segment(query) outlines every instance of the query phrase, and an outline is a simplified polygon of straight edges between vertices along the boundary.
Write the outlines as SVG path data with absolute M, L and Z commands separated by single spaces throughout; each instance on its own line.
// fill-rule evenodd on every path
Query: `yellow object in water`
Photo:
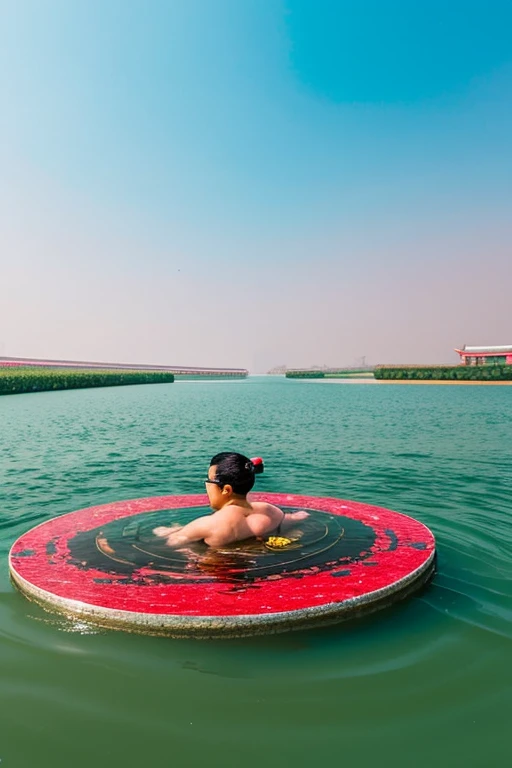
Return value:
M 266 546 L 271 549 L 279 549 L 284 548 L 299 540 L 297 539 L 291 539 L 286 537 L 278 536 L 269 536 L 265 542 Z

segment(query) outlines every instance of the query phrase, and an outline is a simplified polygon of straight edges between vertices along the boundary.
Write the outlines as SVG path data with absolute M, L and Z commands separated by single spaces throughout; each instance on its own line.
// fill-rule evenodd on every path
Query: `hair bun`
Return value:
M 264 469 L 264 463 L 262 458 L 260 457 L 252 457 L 251 461 L 253 468 L 255 474 L 259 474 L 263 473 Z
M 245 463 L 245 467 L 244 468 L 249 471 L 254 471 L 254 465 L 252 461 L 250 460 L 249 460 Z

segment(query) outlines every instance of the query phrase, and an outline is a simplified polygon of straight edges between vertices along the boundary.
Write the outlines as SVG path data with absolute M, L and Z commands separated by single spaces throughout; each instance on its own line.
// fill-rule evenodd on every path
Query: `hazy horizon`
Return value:
M 0 160 L 1 248 L 0 355 L 157 364 L 247 368 L 262 373 L 275 366 L 344 365 L 391 363 L 457 363 L 456 346 L 512 343 L 509 288 L 512 276 L 512 37 L 512 6 L 503 0 L 442 3 L 438 0 L 418 9 L 404 0 L 339 1 L 319 0 L 178 0 L 174 3 L 107 0 L 68 4 L 62 0 L 21 0 L 2 4 L 0 31 Z

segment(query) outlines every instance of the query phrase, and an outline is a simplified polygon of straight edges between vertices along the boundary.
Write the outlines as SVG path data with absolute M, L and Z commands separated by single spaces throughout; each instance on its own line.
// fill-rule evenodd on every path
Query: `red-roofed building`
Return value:
M 460 355 L 460 361 L 462 365 L 512 365 L 512 345 L 504 346 L 465 346 L 461 349 L 454 350 Z

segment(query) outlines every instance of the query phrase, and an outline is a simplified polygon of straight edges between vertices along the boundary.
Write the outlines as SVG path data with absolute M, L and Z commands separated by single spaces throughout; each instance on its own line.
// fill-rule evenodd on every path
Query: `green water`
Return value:
M 157 765 L 218 767 L 357 765 L 363 767 L 462 766 L 466 768 L 510 765 L 512 752 L 508 730 L 512 701 L 512 508 L 512 388 L 306 382 L 254 377 L 244 381 L 196 382 L 0 397 L 1 580 L 0 587 L 0 768 L 48 768 L 122 765 L 128 768 Z M 202 481 L 211 454 L 230 449 L 265 457 L 267 469 L 257 482 L 259 490 L 338 496 L 385 506 L 411 514 L 432 527 L 438 542 L 438 573 L 431 587 L 405 604 L 353 625 L 238 641 L 180 641 L 95 630 L 54 617 L 25 600 L 9 583 L 7 561 L 8 548 L 20 534 L 50 517 L 90 505 L 149 495 L 204 492 Z

